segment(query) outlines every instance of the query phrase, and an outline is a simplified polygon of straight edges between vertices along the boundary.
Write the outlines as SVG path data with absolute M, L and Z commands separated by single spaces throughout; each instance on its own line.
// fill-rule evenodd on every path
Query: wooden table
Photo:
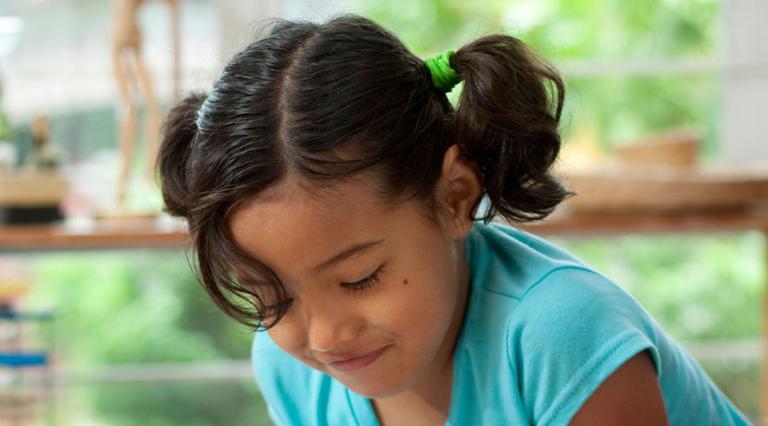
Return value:
M 591 213 L 570 211 L 561 208 L 545 221 L 524 225 L 518 227 L 540 235 L 610 235 L 640 233 L 704 233 L 718 231 L 733 231 L 756 230 L 768 238 L 768 208 L 756 209 L 731 209 L 718 210 L 692 210 L 680 212 L 666 212 Z M 184 223 L 166 219 L 146 219 L 95 221 L 46 226 L 0 227 L 0 252 L 67 250 L 98 249 L 154 248 L 184 248 L 188 243 L 189 237 Z M 761 363 L 761 412 L 763 416 L 768 415 L 768 350 L 764 350 Z M 765 290 L 763 302 L 763 325 L 768 324 L 768 291 Z M 766 281 L 764 287 L 768 290 L 768 252 L 765 256 Z M 764 325 L 763 338 L 764 349 L 768 340 L 768 330 Z

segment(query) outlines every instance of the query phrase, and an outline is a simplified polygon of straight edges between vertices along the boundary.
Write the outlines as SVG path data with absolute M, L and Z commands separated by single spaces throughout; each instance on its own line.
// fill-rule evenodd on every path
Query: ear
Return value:
M 461 154 L 458 145 L 452 145 L 446 152 L 443 159 L 441 176 L 438 183 L 437 201 L 439 205 L 443 207 L 448 221 L 447 225 L 452 239 L 458 239 L 466 237 L 472 228 L 472 219 L 477 202 L 482 193 L 482 187 L 475 164 L 468 160 Z

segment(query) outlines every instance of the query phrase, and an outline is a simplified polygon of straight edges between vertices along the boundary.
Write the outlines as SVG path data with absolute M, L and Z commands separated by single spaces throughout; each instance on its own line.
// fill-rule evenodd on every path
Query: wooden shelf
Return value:
M 95 220 L 48 225 L 0 226 L 0 251 L 30 251 L 108 249 L 163 249 L 185 248 L 190 241 L 185 222 L 165 217 L 150 218 Z M 579 211 L 560 209 L 543 221 L 516 226 L 536 234 L 581 235 L 683 232 L 705 232 L 739 230 L 756 230 L 768 233 L 768 209 L 741 209 L 664 211 L 640 211 L 621 213 L 610 213 Z
M 173 219 L 161 217 L 162 218 L 120 219 L 74 221 L 51 225 L 0 226 L 0 251 L 33 251 L 64 250 L 109 249 L 162 249 L 183 248 L 187 243 L 189 238 L 185 223 Z
M 520 228 L 536 234 L 589 235 L 610 234 L 657 233 L 681 233 L 750 230 L 761 231 L 768 234 L 768 208 L 730 208 L 713 210 L 657 211 L 601 212 L 577 211 L 560 209 L 543 221 L 520 225 Z

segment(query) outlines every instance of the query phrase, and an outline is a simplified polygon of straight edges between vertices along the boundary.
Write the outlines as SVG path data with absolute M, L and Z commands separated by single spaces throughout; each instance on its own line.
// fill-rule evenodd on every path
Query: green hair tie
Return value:
M 430 71 L 433 83 L 437 88 L 444 92 L 450 92 L 455 85 L 461 81 L 461 76 L 450 66 L 450 59 L 454 52 L 453 50 L 447 50 L 431 58 L 426 60 L 426 65 Z

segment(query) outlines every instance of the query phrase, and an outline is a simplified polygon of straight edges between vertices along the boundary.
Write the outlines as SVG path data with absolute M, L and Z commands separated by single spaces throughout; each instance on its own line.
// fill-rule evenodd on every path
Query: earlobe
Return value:
M 455 238 L 464 238 L 472 228 L 472 218 L 473 210 L 482 192 L 482 187 L 474 164 L 463 156 L 458 145 L 451 145 L 444 155 L 440 183 L 441 190 L 439 195 L 442 202 L 447 208 Z

